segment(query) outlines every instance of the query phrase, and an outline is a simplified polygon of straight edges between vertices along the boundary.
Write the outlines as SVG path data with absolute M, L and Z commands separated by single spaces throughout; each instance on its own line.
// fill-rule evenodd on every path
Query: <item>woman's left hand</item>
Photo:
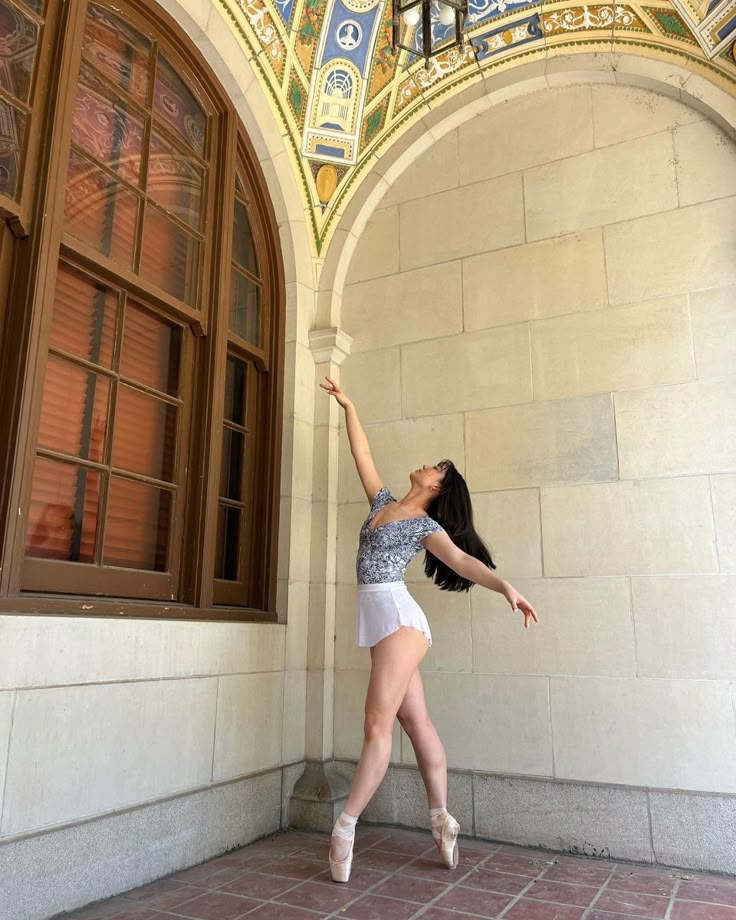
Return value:
M 524 627 L 528 628 L 531 620 L 537 623 L 539 622 L 536 612 L 532 606 L 514 587 L 510 585 L 504 593 L 514 612 L 521 612 L 524 616 Z

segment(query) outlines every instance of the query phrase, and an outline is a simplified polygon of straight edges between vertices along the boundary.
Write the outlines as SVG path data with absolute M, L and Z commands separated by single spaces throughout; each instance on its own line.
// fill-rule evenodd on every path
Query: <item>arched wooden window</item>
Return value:
M 229 100 L 178 27 L 138 4 L 48 0 L 52 33 L 36 0 L 25 10 L 0 0 L 0 27 L 14 35 L 31 65 L 0 68 L 0 100 L 16 129 L 15 153 L 0 168 L 0 208 L 17 237 L 0 248 L 0 279 L 10 303 L 2 329 L 3 391 L 14 394 L 0 419 L 9 449 L 4 459 L 2 606 L 23 611 L 238 618 L 267 614 L 274 605 L 283 322 L 283 284 L 274 218 L 256 159 Z M 29 158 L 39 165 L 30 177 Z

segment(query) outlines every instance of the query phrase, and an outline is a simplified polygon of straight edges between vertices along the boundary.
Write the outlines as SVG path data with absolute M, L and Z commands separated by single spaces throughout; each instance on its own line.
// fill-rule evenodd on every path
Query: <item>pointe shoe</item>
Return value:
M 460 828 L 459 824 L 453 816 L 447 813 L 444 821 L 438 829 L 440 833 L 439 839 L 435 838 L 441 857 L 445 866 L 449 869 L 453 869 L 457 867 L 459 859 L 459 850 L 457 840 Z
M 353 858 L 354 840 L 354 836 L 351 841 L 350 850 L 346 857 L 340 860 L 335 860 L 329 854 L 329 862 L 332 880 L 338 882 L 346 882 L 349 880 Z M 338 835 L 342 839 L 349 839 Z

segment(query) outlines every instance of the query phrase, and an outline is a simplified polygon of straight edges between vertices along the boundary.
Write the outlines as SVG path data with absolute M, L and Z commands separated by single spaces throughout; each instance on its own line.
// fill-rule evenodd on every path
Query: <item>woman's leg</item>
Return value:
M 358 817 L 370 800 L 384 777 L 390 760 L 393 724 L 412 676 L 429 648 L 429 641 L 418 629 L 402 626 L 371 649 L 372 665 L 365 705 L 364 741 L 360 759 L 344 811 L 349 816 Z M 351 844 L 344 838 L 332 836 L 331 853 L 333 859 L 344 859 Z
M 427 709 L 422 678 L 418 669 L 412 676 L 405 696 L 397 713 L 398 720 L 412 743 L 421 775 L 426 789 L 430 809 L 443 808 L 447 806 L 447 764 L 445 751 L 436 729 L 429 716 Z

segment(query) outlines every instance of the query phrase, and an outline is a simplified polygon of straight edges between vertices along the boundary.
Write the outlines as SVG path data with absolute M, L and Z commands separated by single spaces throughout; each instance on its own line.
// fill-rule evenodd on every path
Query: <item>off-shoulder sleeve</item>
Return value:
M 393 497 L 388 488 L 384 486 L 375 495 L 371 503 L 371 512 L 375 512 L 389 502 L 393 500 Z

